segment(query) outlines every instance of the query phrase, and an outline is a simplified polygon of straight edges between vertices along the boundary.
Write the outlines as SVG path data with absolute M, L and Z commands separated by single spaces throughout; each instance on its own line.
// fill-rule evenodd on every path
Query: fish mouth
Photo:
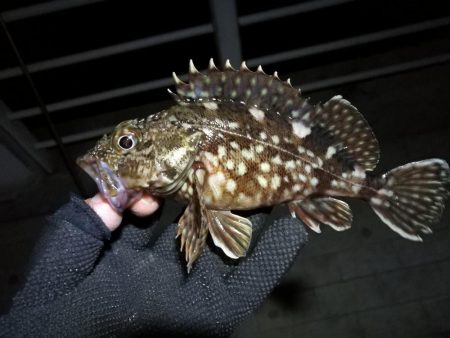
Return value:
M 78 159 L 77 163 L 96 183 L 101 194 L 115 210 L 122 212 L 142 195 L 142 192 L 127 188 L 123 179 L 119 176 L 110 168 L 108 164 L 91 156 L 85 156 Z

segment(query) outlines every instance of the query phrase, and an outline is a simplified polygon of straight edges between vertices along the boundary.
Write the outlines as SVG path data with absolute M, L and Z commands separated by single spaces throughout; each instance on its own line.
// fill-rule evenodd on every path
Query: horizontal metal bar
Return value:
M 189 38 L 214 32 L 212 24 L 206 24 L 159 35 L 140 39 L 78 53 L 28 64 L 28 70 L 31 72 L 37 72 L 75 64 L 93 60 L 151 47 L 160 44 L 177 41 L 181 39 Z M 286 16 L 308 12 L 356 0 L 319 0 L 281 8 L 242 16 L 238 18 L 238 22 L 242 26 L 250 25 L 256 23 L 280 18 Z M 21 75 L 22 73 L 19 67 L 13 67 L 0 70 L 0 80 L 3 80 Z
M 170 86 L 174 80 L 170 77 L 146 82 L 138 84 L 93 94 L 71 99 L 49 104 L 47 106 L 47 110 L 50 112 L 54 112 L 77 107 L 98 102 L 129 95 L 139 93 L 166 86 Z M 15 120 L 38 115 L 40 114 L 39 108 L 35 107 L 8 114 L 8 116 L 11 120 Z
M 105 1 L 103 0 L 66 0 L 62 1 L 60 0 L 56 0 L 38 4 L 14 9 L 2 12 L 1 15 L 6 23 L 16 21 L 33 17 L 52 13 L 92 4 Z
M 397 28 L 385 30 L 377 32 L 317 45 L 285 52 L 274 54 L 248 60 L 247 64 L 250 66 L 265 65 L 288 60 L 342 49 L 402 36 L 427 30 L 442 27 L 450 24 L 450 16 L 445 18 L 427 21 L 417 24 L 404 26 Z M 129 86 L 71 99 L 49 104 L 47 108 L 49 112 L 53 112 L 76 107 L 113 98 L 137 93 L 170 85 L 172 82 L 171 78 L 165 78 Z M 19 119 L 34 116 L 39 114 L 39 109 L 34 107 L 14 112 L 9 115 L 9 119 Z
M 69 135 L 62 137 L 62 142 L 65 144 L 69 144 L 78 142 L 99 137 L 110 132 L 114 129 L 114 126 L 109 126 L 88 131 Z M 35 145 L 35 149 L 41 149 L 56 147 L 56 143 L 53 139 L 49 139 L 44 141 L 38 142 Z
M 347 84 L 371 80 L 382 77 L 394 75 L 405 72 L 438 65 L 450 62 L 450 53 L 437 56 L 409 62 L 401 63 L 398 64 L 355 73 L 331 78 L 320 81 L 313 82 L 302 85 L 302 92 L 312 92 Z M 71 135 L 66 136 L 62 138 L 64 143 L 72 143 L 98 137 L 112 130 L 113 126 L 96 129 Z M 41 142 L 36 143 L 35 147 L 38 149 L 54 147 L 57 144 L 52 140 L 46 140 Z
M 397 28 L 383 30 L 381 31 L 343 39 L 304 48 L 295 49 L 284 52 L 277 53 L 251 59 L 247 60 L 247 64 L 250 66 L 254 66 L 272 64 L 276 62 L 285 61 L 297 58 L 315 55 L 327 52 L 335 51 L 343 49 L 380 41 L 399 37 L 428 30 L 435 29 L 450 25 L 450 16 L 422 22 L 415 24 L 402 26 Z
M 245 26 L 272 20 L 305 13 L 326 8 L 343 4 L 353 2 L 356 0 L 316 0 L 297 4 L 276 9 L 264 11 L 246 15 L 239 17 L 238 21 L 241 26 Z
M 212 24 L 205 24 L 185 29 L 179 30 L 158 35 L 135 40 L 110 46 L 100 48 L 43 61 L 29 64 L 27 69 L 31 72 L 35 72 L 47 70 L 93 60 L 100 58 L 111 56 L 142 49 L 166 43 L 194 37 L 214 32 Z M 2 80 L 21 75 L 22 73 L 20 67 L 13 67 L 0 70 L 0 80 Z
M 382 77 L 399 74 L 405 72 L 438 65 L 450 62 L 450 53 L 436 56 L 389 66 L 377 68 L 372 70 L 364 71 L 346 75 L 323 80 L 309 83 L 301 86 L 302 92 L 312 92 L 343 85 L 353 83 L 370 80 Z

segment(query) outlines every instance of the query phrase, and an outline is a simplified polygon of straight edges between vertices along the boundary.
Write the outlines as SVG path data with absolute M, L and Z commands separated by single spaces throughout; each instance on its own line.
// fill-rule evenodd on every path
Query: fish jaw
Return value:
M 143 192 L 127 188 L 126 184 L 123 179 L 112 170 L 108 164 L 103 161 L 98 160 L 94 156 L 86 155 L 87 156 L 81 157 L 77 160 L 77 164 L 95 181 L 101 194 L 116 211 L 122 212 L 130 205 L 134 203 L 142 194 Z

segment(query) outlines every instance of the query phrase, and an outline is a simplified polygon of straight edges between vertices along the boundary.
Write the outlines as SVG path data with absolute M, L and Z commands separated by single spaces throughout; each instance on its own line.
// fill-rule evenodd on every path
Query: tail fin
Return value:
M 418 233 L 430 234 L 432 231 L 429 226 L 439 221 L 445 206 L 445 199 L 449 196 L 449 192 L 445 186 L 450 180 L 450 173 L 448 163 L 440 159 L 430 159 L 411 163 L 396 168 L 383 175 L 382 182 L 382 187 L 378 190 L 376 195 L 370 198 L 369 202 L 377 215 L 393 230 L 405 238 L 415 241 L 423 241 Z

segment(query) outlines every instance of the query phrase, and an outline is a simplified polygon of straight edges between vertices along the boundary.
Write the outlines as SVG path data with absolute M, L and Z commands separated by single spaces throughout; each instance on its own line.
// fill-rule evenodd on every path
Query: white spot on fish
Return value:
M 192 186 L 189 186 L 188 189 L 188 193 L 191 197 L 193 194 L 193 190 Z
M 230 170 L 233 170 L 234 168 L 234 161 L 230 159 L 228 160 L 227 160 L 226 164 L 226 168 Z
M 297 148 L 299 153 L 301 154 L 305 152 L 305 148 L 301 146 L 297 146 L 299 147 Z
M 310 182 L 312 186 L 317 186 L 319 182 L 319 181 L 316 177 L 312 177 L 314 178 L 311 178 Z
M 380 198 L 374 197 L 373 196 L 370 200 L 371 203 L 377 206 L 379 206 L 383 204 L 383 202 Z
M 263 176 L 259 175 L 258 177 L 257 175 L 257 180 L 261 187 L 266 188 L 268 184 L 267 179 Z
M 305 172 L 309 174 L 311 173 L 311 166 L 307 164 L 305 166 Z
M 304 125 L 304 123 L 300 121 L 296 121 L 292 122 L 293 133 L 297 136 L 301 138 L 304 138 L 311 133 L 311 128 L 308 127 Z
M 203 105 L 205 108 L 212 110 L 217 110 L 218 108 L 218 107 L 217 103 L 213 102 L 204 102 Z
M 261 132 L 260 135 L 260 139 L 265 140 L 267 139 L 267 134 L 265 132 Z
M 286 162 L 285 165 L 286 169 L 294 169 L 295 167 L 295 162 L 292 160 L 290 160 Z
M 218 166 L 219 163 L 218 158 L 217 156 L 209 152 L 205 152 L 204 154 L 207 160 L 214 166 Z
M 239 129 L 240 127 L 239 123 L 235 122 L 229 122 L 228 125 L 229 128 L 232 129 Z
M 352 172 L 352 176 L 358 178 L 364 179 L 366 177 L 366 173 L 365 173 L 364 169 L 358 166 L 356 166 L 354 171 Z
M 261 122 L 264 120 L 265 116 L 264 112 L 258 108 L 252 107 L 248 109 L 250 113 L 256 121 Z
M 277 135 L 273 135 L 272 138 L 273 143 L 277 145 L 278 143 L 279 145 L 279 141 L 280 141 L 278 136 Z
M 242 149 L 242 155 L 245 159 L 250 160 L 255 158 L 255 155 L 253 149 L 249 148 L 251 149 Z
M 233 193 L 236 188 L 236 183 L 233 179 L 229 179 L 226 184 L 226 189 L 227 191 Z
M 230 146 L 234 149 L 239 149 L 240 147 L 238 143 L 234 141 L 232 141 L 231 143 L 230 141 Z
M 385 195 L 390 197 L 394 196 L 394 192 L 392 190 L 384 189 L 380 189 L 379 192 L 379 194 Z M 413 196 L 416 198 L 418 198 L 418 196 Z M 417 194 L 412 194 L 415 195 L 419 195 Z
M 237 173 L 239 176 L 243 176 L 247 171 L 247 168 L 244 162 L 240 162 L 237 168 Z
M 256 152 L 258 153 L 262 153 L 264 150 L 264 146 L 261 144 L 257 144 L 255 148 Z
M 338 181 L 336 180 L 332 180 L 331 183 L 332 188 L 333 187 L 337 187 L 338 185 Z
M 299 184 L 295 184 L 292 188 L 293 192 L 297 192 L 301 190 L 301 186 Z
M 244 193 L 240 192 L 238 195 L 238 199 L 242 201 L 247 200 L 248 198 L 248 196 Z
M 361 191 L 361 186 L 359 185 L 352 185 L 352 190 L 355 194 L 359 193 L 360 189 Z
M 220 159 L 226 156 L 226 148 L 224 146 L 220 145 L 218 147 L 218 155 L 219 159 Z
M 264 172 L 270 172 L 271 168 L 269 163 L 267 162 L 262 162 L 260 165 L 261 171 Z
M 333 146 L 329 146 L 327 149 L 326 155 L 326 159 L 330 159 L 336 152 L 336 148 Z
M 208 179 L 208 183 L 211 190 L 215 198 L 218 199 L 222 197 L 222 187 L 221 187 L 225 181 L 225 177 L 223 173 L 221 172 L 216 172 L 218 173 L 209 176 Z
M 282 163 L 282 161 L 279 154 L 276 155 L 276 156 L 271 159 L 271 162 L 274 164 L 281 165 Z
M 302 182 L 306 182 L 307 181 L 307 177 L 304 175 L 303 174 L 299 174 L 298 176 L 299 178 Z
M 277 174 L 276 174 L 272 177 L 271 184 L 271 188 L 274 190 L 278 189 L 281 185 L 281 179 L 279 175 Z

